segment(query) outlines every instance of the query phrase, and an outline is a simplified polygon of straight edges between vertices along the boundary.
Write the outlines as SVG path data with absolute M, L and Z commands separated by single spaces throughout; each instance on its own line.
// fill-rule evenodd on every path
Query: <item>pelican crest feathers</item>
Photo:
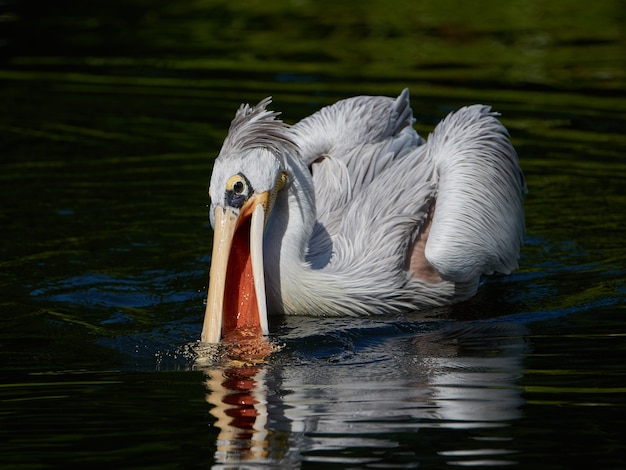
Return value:
M 237 111 L 231 123 L 228 134 L 224 142 L 219 156 L 223 158 L 250 151 L 255 148 L 266 148 L 281 159 L 285 150 L 296 153 L 297 145 L 288 134 L 289 126 L 278 118 L 281 112 L 271 111 L 266 109 L 273 98 L 267 97 L 252 107 L 248 104 L 242 104 Z

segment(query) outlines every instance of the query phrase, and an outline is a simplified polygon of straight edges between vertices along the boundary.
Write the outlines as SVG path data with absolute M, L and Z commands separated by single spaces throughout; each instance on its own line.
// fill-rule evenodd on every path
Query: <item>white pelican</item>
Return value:
M 525 190 L 524 177 L 506 130 L 488 106 L 472 105 L 447 115 L 425 142 L 414 129 L 408 89 L 396 98 L 361 96 L 340 101 L 289 127 L 278 118 L 279 113 L 267 110 L 271 97 L 254 106 L 242 105 L 236 113 L 214 166 L 210 184 L 210 218 L 214 233 L 210 281 L 201 341 L 215 344 L 229 334 L 268 335 L 268 312 L 293 315 L 354 316 L 423 309 L 465 300 L 475 294 L 482 274 L 509 273 L 516 268 L 524 231 L 523 194 Z

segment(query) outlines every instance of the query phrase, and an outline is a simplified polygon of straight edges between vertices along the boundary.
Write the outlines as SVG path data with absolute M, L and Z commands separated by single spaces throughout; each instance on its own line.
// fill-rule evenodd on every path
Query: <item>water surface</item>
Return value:
M 515 466 L 525 468 L 623 468 L 626 391 L 625 304 L 626 62 L 623 2 L 485 2 L 483 7 L 460 2 L 153 1 L 96 2 L 25 0 L 0 4 L 0 226 L 3 234 L 0 246 L 0 467 L 45 468 L 102 463 L 117 468 L 273 467 L 278 468 L 439 468 L 447 466 Z M 219 359 L 199 360 L 198 344 L 210 261 L 211 233 L 207 218 L 207 186 L 212 164 L 238 105 L 272 95 L 286 122 L 295 122 L 322 106 L 356 94 L 396 95 L 409 86 L 418 130 L 424 136 L 451 110 L 475 102 L 492 105 L 509 129 L 528 180 L 527 234 L 518 272 L 487 281 L 476 297 L 462 304 L 417 314 L 359 319 L 276 318 L 271 325 L 271 340 L 281 348 L 263 364 L 244 366 Z

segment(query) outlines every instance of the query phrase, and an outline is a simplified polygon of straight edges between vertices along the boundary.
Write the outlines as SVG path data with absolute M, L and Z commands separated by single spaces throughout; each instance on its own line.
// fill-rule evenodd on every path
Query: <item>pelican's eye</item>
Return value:
M 243 174 L 239 173 L 229 178 L 226 184 L 226 190 L 225 195 L 226 203 L 231 206 L 237 208 L 241 208 L 247 199 L 249 198 L 253 191 L 249 181 Z
M 245 188 L 244 183 L 241 181 L 236 181 L 233 186 L 233 188 L 234 192 L 238 194 L 242 194 Z

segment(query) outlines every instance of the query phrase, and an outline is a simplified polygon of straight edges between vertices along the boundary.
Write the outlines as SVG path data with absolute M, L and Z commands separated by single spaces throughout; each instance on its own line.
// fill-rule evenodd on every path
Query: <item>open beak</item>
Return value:
M 217 343 L 224 337 L 234 334 L 245 336 L 268 335 L 268 327 L 263 260 L 263 234 L 271 196 L 269 192 L 255 194 L 248 199 L 237 214 L 232 208 L 216 207 L 214 215 L 214 235 L 209 287 L 205 315 L 201 337 L 202 342 Z

